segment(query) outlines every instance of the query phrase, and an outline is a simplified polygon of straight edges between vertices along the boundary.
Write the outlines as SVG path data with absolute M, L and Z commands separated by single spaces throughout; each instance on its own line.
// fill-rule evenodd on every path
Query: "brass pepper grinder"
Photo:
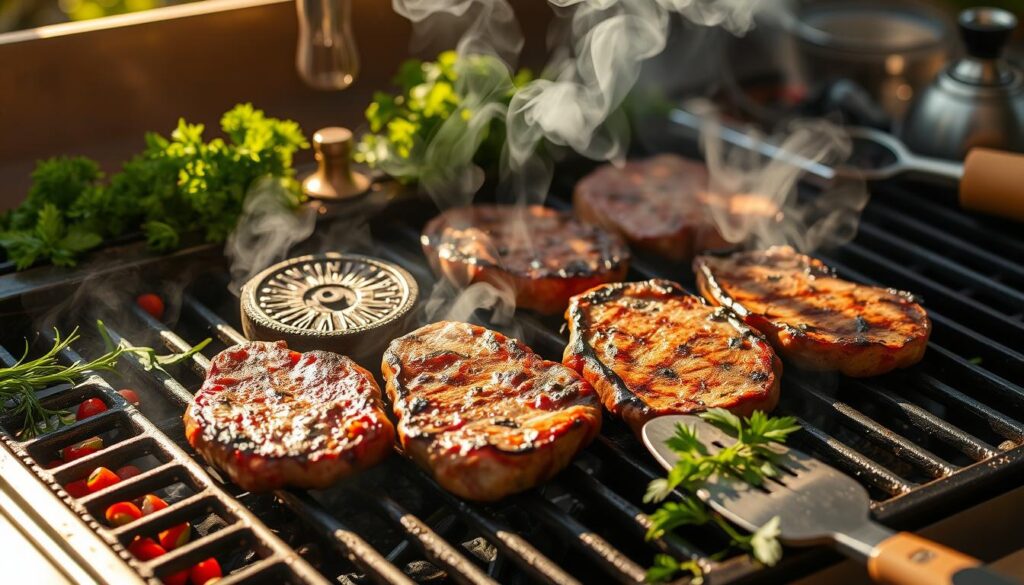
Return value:
M 303 180 L 303 190 L 309 197 L 324 200 L 340 200 L 354 197 L 367 192 L 371 183 L 368 177 L 351 169 L 350 160 L 351 145 L 353 136 L 351 131 L 342 127 L 329 127 L 318 130 L 313 137 L 313 145 L 318 167 L 317 171 Z

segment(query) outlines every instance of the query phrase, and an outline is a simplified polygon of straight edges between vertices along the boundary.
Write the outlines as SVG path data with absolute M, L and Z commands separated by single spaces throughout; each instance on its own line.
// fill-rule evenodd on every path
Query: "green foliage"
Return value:
M 33 185 L 25 202 L 0 223 L 0 243 L 20 270 L 47 259 L 57 265 L 71 266 L 83 252 L 98 245 L 105 239 L 142 229 L 151 248 L 163 252 L 180 246 L 182 232 L 196 230 L 209 242 L 223 241 L 232 230 L 241 212 L 247 190 L 258 179 L 265 176 L 277 177 L 286 186 L 287 204 L 293 208 L 303 200 L 292 166 L 294 152 L 309 145 L 296 122 L 270 118 L 250 104 L 240 104 L 222 116 L 221 129 L 226 137 L 204 141 L 204 126 L 181 120 L 168 138 L 151 132 L 145 136 L 146 149 L 125 164 L 105 185 L 96 163 L 85 158 L 56 158 L 40 162 L 32 176 Z
M 781 558 L 782 550 L 777 538 L 779 531 L 779 519 L 775 517 L 751 535 L 743 535 L 723 519 L 709 510 L 695 495 L 698 489 L 714 475 L 730 475 L 753 485 L 758 485 L 778 472 L 772 462 L 775 456 L 769 445 L 783 443 L 789 435 L 799 429 L 793 417 L 770 417 L 758 410 L 744 420 L 723 409 L 712 409 L 701 415 L 703 419 L 737 439 L 735 443 L 712 454 L 700 440 L 695 427 L 677 426 L 675 433 L 666 443 L 680 458 L 665 478 L 651 480 L 644 498 L 645 502 L 662 502 L 678 489 L 683 494 L 679 500 L 667 502 L 649 516 L 648 539 L 659 538 L 681 526 L 714 523 L 729 535 L 732 546 L 751 553 L 759 561 L 770 566 Z M 696 581 L 702 574 L 699 565 L 692 562 L 679 562 L 669 557 L 656 560 L 647 575 L 648 582 L 666 581 L 679 572 L 689 572 Z
M 393 82 L 400 89 L 394 96 L 378 91 L 364 113 L 371 131 L 363 135 L 353 154 L 354 160 L 382 170 L 403 181 L 418 181 L 423 174 L 446 164 L 457 166 L 471 161 L 486 168 L 496 165 L 504 141 L 503 112 L 517 89 L 532 79 L 532 74 L 524 69 L 512 75 L 501 61 L 489 55 L 458 56 L 454 51 L 446 51 L 433 62 L 409 60 L 402 64 Z M 455 141 L 467 139 L 472 151 L 467 155 Z M 473 123 L 474 116 L 484 116 L 477 125 Z M 449 130 L 441 132 L 447 122 Z

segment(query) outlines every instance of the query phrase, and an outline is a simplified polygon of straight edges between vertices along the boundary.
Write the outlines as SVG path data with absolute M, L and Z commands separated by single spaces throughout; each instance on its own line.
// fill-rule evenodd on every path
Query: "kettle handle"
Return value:
M 1008 219 L 1024 222 L 1024 154 L 1015 153 L 979 147 L 971 149 L 965 158 L 963 175 L 959 189 L 959 202 L 963 208 L 987 213 Z

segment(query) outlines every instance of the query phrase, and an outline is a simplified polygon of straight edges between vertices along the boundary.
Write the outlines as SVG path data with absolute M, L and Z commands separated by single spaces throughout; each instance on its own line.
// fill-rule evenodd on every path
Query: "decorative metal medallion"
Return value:
M 415 303 L 418 291 L 415 282 L 407 272 L 394 264 L 365 256 L 331 253 L 294 258 L 270 267 L 243 285 L 241 301 L 243 329 L 250 338 L 266 340 L 286 339 L 291 347 L 301 350 L 326 349 L 343 353 L 363 353 L 366 345 L 355 341 L 372 330 L 377 343 L 381 335 L 402 322 Z

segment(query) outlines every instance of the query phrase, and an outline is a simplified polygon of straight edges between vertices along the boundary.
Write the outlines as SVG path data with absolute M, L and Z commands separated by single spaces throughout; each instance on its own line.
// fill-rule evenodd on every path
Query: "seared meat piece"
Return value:
M 557 363 L 544 360 L 518 341 L 481 327 L 459 322 L 440 322 L 426 326 L 393 341 L 384 356 L 382 370 L 398 422 L 399 437 L 408 455 L 419 465 L 430 472 L 440 485 L 462 498 L 489 502 L 532 487 L 557 474 L 600 430 L 601 412 L 593 388 L 573 371 Z
M 727 309 L 710 307 L 700 298 L 686 293 L 678 284 L 664 280 L 603 285 L 573 298 L 567 313 L 570 337 L 563 360 L 594 386 L 608 410 L 624 419 L 638 435 L 646 420 L 662 415 L 691 413 L 717 407 L 742 415 L 773 409 L 778 402 L 782 364 L 764 339 L 742 323 Z
M 918 363 L 925 351 L 932 326 L 926 313 L 910 293 L 857 284 L 835 277 L 832 271 L 820 261 L 799 253 L 787 246 L 760 251 L 741 252 L 723 257 L 708 255 L 695 258 L 694 267 L 700 292 L 713 303 L 730 307 L 750 325 L 764 334 L 784 358 L 803 368 L 818 370 L 838 370 L 846 375 L 860 377 L 876 375 Z
M 620 167 L 608 164 L 600 167 L 577 183 L 574 193 L 574 209 L 577 215 L 586 221 L 603 226 L 622 235 L 634 249 L 649 251 L 675 261 L 690 260 L 695 251 L 724 246 L 725 242 L 709 219 L 705 208 L 708 183 L 708 171 L 702 163 L 670 154 L 663 154 L 649 159 L 630 161 Z
M 571 296 L 599 284 L 623 279 L 628 267 L 629 251 L 618 236 L 599 227 L 583 224 L 568 214 L 541 206 L 478 205 L 448 210 L 429 222 L 425 228 L 421 240 L 425 253 L 435 272 L 444 276 L 460 287 L 479 281 L 514 290 L 517 306 L 551 314 L 564 310 Z
M 347 357 L 324 351 L 301 353 L 289 350 L 284 341 L 274 342 L 251 342 L 224 350 L 214 358 L 206 379 L 183 416 L 187 440 L 209 463 L 226 472 L 231 480 L 247 491 L 264 491 L 289 486 L 321 489 L 354 472 L 374 465 L 390 453 L 395 430 L 382 409 L 380 391 L 371 374 Z

